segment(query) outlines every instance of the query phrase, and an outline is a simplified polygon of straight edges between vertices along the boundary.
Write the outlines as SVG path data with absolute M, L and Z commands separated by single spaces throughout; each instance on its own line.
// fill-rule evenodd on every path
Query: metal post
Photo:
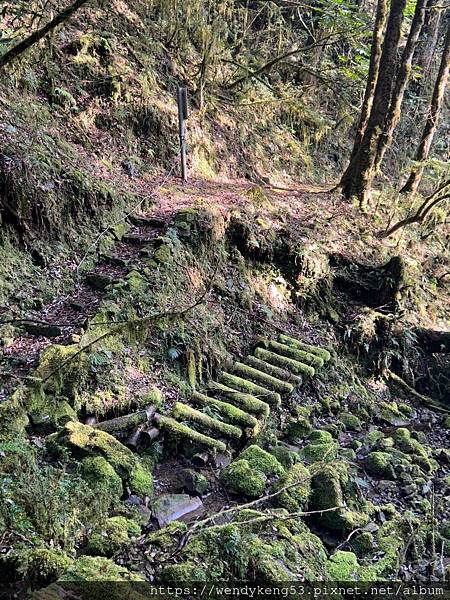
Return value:
M 185 121 L 188 117 L 187 98 L 187 91 L 185 87 L 178 86 L 177 91 L 178 110 L 179 126 L 180 152 L 181 156 L 181 173 L 182 179 L 185 183 L 187 180 L 187 160 L 186 137 L 186 125 Z

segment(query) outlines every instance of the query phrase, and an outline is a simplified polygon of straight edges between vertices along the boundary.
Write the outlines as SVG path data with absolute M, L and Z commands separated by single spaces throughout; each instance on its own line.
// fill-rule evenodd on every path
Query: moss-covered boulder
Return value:
M 179 210 L 175 215 L 173 227 L 177 230 L 179 236 L 188 241 L 195 249 L 202 245 L 216 243 L 223 238 L 225 231 L 225 222 L 223 217 L 219 211 L 212 208 L 198 207 L 190 207 Z
M 234 461 L 222 471 L 220 478 L 221 482 L 230 493 L 241 494 L 249 498 L 256 498 L 260 497 L 264 494 L 267 478 L 264 473 L 251 467 L 250 463 L 244 459 L 239 459 Z
M 299 461 L 300 459 L 299 453 L 295 451 L 286 446 L 279 445 L 272 448 L 270 452 L 286 470 L 287 470 Z
M 103 456 L 122 478 L 130 478 L 132 475 L 137 463 L 137 459 L 130 450 L 109 434 L 105 432 L 81 423 L 72 421 L 65 424 L 63 428 L 57 434 L 50 436 L 47 440 L 47 444 L 49 449 L 57 452 L 64 448 L 68 449 L 76 458 L 82 458 L 88 456 Z
M 25 580 L 29 582 L 34 587 L 47 585 L 56 580 L 69 568 L 74 560 L 62 551 L 54 548 L 38 547 L 22 551 L 18 553 L 19 566 Z
M 102 523 L 96 526 L 89 537 L 87 547 L 87 552 L 92 555 L 110 557 L 123 548 L 131 544 L 131 537 L 140 535 L 140 527 L 133 521 L 122 516 L 116 516 L 107 519 Z
M 283 467 L 276 457 L 256 445 L 251 445 L 244 450 L 239 456 L 239 458 L 247 461 L 252 469 L 258 470 L 268 477 L 277 476 L 282 475 L 285 471 Z
M 293 443 L 299 442 L 308 436 L 312 432 L 312 428 L 309 418 L 302 416 L 300 416 L 289 420 L 286 431 L 286 435 L 287 439 Z
M 113 499 L 119 499 L 123 493 L 123 488 L 122 481 L 109 462 L 103 456 L 93 456 L 84 458 L 81 464 L 81 475 L 90 485 L 94 489 L 100 493 Z
M 291 467 L 287 473 L 281 476 L 273 487 L 272 492 L 276 492 L 284 488 L 288 488 L 273 498 L 274 505 L 282 507 L 286 509 L 290 512 L 297 512 L 303 510 L 306 506 L 309 498 L 311 485 L 311 477 L 308 469 L 302 463 L 297 463 Z
M 363 526 L 367 523 L 369 519 L 367 515 L 361 512 L 349 510 L 345 507 L 344 490 L 347 485 L 349 480 L 347 463 L 343 462 L 337 462 L 323 466 L 313 475 L 311 483 L 312 492 L 309 507 L 317 511 L 327 511 L 320 514 L 316 517 L 317 521 L 322 525 L 330 529 L 343 531 L 350 530 Z
M 187 561 L 180 564 L 169 565 L 164 567 L 159 574 L 158 581 L 162 583 L 162 584 L 167 583 L 167 584 L 192 582 L 204 582 L 208 580 L 208 572 L 203 568 L 190 561 Z
M 354 431 L 361 431 L 362 427 L 361 421 L 356 415 L 346 412 L 339 414 L 340 420 L 347 430 Z
M 309 443 L 302 450 L 302 455 L 306 462 L 311 463 L 322 461 L 328 462 L 336 459 L 338 448 L 338 444 L 334 441 L 330 432 L 323 430 L 313 430 L 308 437 Z
M 384 452 L 379 452 L 375 451 L 368 454 L 365 460 L 365 468 L 369 474 L 375 477 L 383 479 L 395 479 L 395 474 L 391 460 L 391 454 Z
M 143 498 L 146 497 L 152 497 L 154 491 L 153 478 L 152 473 L 148 465 L 145 465 L 138 462 L 132 472 L 128 482 L 131 493 L 139 496 Z
M 65 583 L 72 584 L 78 582 L 110 582 L 145 581 L 142 577 L 134 573 L 130 573 L 126 568 L 116 565 L 113 561 L 107 558 L 101 557 L 82 556 L 72 563 L 63 575 L 58 580 L 59 583 Z M 105 597 L 123 598 L 123 593 L 119 593 L 119 595 Z M 114 585 L 110 586 L 113 590 Z

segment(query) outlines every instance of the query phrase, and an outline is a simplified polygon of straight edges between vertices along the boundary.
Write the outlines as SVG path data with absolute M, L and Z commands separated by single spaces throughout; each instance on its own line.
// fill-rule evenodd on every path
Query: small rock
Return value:
M 192 497 L 186 494 L 164 494 L 155 499 L 152 508 L 153 515 L 158 522 L 159 527 L 163 527 L 173 521 L 178 520 L 200 509 L 203 505 L 201 500 L 197 497 Z
M 181 472 L 180 477 L 180 482 L 182 487 L 188 492 L 193 494 L 202 495 L 206 492 L 209 486 L 208 480 L 201 474 L 192 469 L 186 469 Z
M 106 289 L 110 285 L 114 283 L 115 281 L 107 275 L 95 273 L 87 274 L 85 279 L 87 284 L 94 288 L 102 291 Z

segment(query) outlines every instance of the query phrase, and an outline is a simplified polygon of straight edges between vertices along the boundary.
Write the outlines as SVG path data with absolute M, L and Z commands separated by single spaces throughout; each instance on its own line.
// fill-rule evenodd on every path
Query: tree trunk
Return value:
M 434 89 L 429 112 L 424 128 L 420 142 L 415 155 L 414 159 L 419 165 L 413 169 L 407 181 L 399 192 L 403 193 L 416 192 L 420 184 L 424 170 L 424 163 L 428 158 L 431 146 L 436 130 L 444 98 L 445 91 L 448 81 L 450 62 L 450 23 L 449 23 L 446 36 L 440 65 Z
M 425 14 L 425 8 L 427 0 L 418 0 L 416 6 L 414 15 L 407 41 L 402 57 L 401 64 L 397 76 L 387 118 L 383 132 L 378 141 L 377 154 L 375 165 L 375 172 L 378 172 L 382 163 L 386 150 L 390 147 L 395 129 L 400 119 L 401 113 L 401 108 L 405 91 L 409 81 L 414 53 L 419 36 L 424 22 Z
M 420 43 L 418 44 L 415 62 L 422 72 L 422 81 L 424 81 L 430 70 L 438 38 L 440 22 L 443 10 L 441 0 L 428 0 L 425 21 L 422 31 Z
M 95 424 L 94 427 L 108 433 L 113 433 L 119 431 L 125 431 L 132 428 L 135 428 L 139 425 L 147 423 L 151 421 L 155 414 L 155 407 L 150 406 L 145 409 L 135 413 L 119 417 L 106 421 L 100 422 Z
M 347 170 L 349 169 L 360 146 L 367 124 L 370 112 L 372 107 L 375 89 L 378 79 L 379 67 L 382 50 L 382 45 L 387 13 L 387 0 L 378 0 L 376 14 L 369 67 L 368 76 L 361 112 L 349 164 Z M 346 171 L 341 180 L 344 181 L 347 171 Z
M 406 0 L 398 0 L 391 3 L 390 11 L 379 66 L 379 74 L 375 89 L 371 111 L 363 137 L 352 161 L 341 180 L 342 191 L 345 198 L 350 199 L 354 196 L 358 198 L 362 210 L 366 209 L 367 199 L 375 173 L 374 167 L 377 154 L 377 148 L 378 140 L 385 124 L 390 103 L 397 62 L 397 53 L 406 2 Z
M 0 58 L 0 69 L 4 68 L 4 67 L 20 55 L 42 39 L 59 25 L 67 20 L 80 8 L 90 0 L 77 0 L 58 14 L 55 18 L 48 22 L 45 26 L 31 34 L 30 36 L 12 48 L 1 57 Z

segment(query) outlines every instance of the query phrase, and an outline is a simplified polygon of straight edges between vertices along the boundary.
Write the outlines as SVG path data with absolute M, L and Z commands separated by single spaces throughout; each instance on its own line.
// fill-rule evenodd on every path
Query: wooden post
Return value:
M 178 112 L 179 124 L 180 152 L 181 156 L 181 173 L 182 179 L 185 183 L 187 180 L 187 160 L 186 137 L 186 124 L 185 122 L 188 116 L 187 91 L 185 87 L 178 86 L 177 91 Z

